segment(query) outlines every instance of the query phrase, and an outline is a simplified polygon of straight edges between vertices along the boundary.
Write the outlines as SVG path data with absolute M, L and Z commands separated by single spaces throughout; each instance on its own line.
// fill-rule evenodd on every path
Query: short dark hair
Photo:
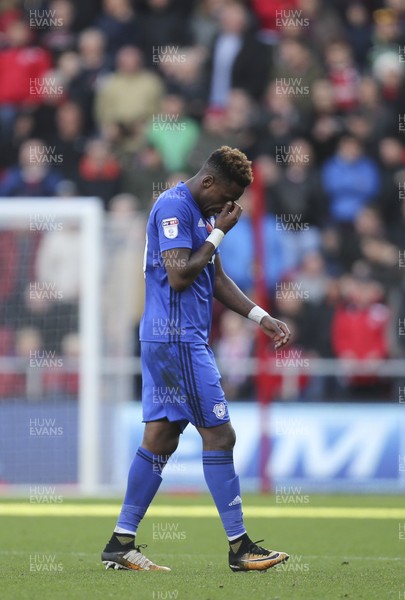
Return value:
M 228 181 L 234 181 L 244 188 L 251 184 L 253 180 L 253 176 L 251 164 L 247 157 L 241 150 L 227 146 L 222 146 L 213 152 L 208 158 L 204 166 L 206 170 L 215 172 L 219 178 Z

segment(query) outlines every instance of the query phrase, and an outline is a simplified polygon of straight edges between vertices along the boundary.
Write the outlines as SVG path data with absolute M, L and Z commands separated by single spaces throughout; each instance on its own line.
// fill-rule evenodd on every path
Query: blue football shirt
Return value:
M 160 195 L 152 209 L 148 220 L 144 258 L 144 271 L 146 287 L 145 308 L 140 327 L 140 340 L 151 342 L 180 342 L 207 343 L 211 327 L 215 269 L 214 260 L 217 249 L 211 260 L 188 288 L 181 292 L 174 291 L 169 284 L 167 273 L 162 257 L 162 252 L 178 248 L 189 248 L 193 253 L 201 247 L 214 227 L 215 217 L 205 218 L 187 186 L 182 181 L 176 186 L 166 191 Z M 171 260 L 178 260 L 174 255 Z

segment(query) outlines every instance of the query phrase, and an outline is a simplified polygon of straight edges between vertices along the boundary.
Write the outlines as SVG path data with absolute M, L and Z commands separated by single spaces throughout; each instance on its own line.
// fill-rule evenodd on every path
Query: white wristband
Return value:
M 225 235 L 223 231 L 217 228 L 214 228 L 213 230 L 207 238 L 206 241 L 212 243 L 214 246 L 216 250 L 222 241 Z
M 259 324 L 261 323 L 262 319 L 266 316 L 270 316 L 265 310 L 256 305 L 251 310 L 247 316 L 247 318 L 254 321 Z

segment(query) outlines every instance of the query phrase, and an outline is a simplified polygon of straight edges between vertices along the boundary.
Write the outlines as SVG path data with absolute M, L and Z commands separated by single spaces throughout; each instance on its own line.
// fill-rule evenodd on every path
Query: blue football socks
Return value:
M 233 450 L 229 451 L 203 451 L 203 469 L 206 482 L 215 503 L 229 541 L 235 540 L 244 534 L 246 530 L 243 522 L 242 503 L 240 492 L 239 478 L 235 473 L 233 458 Z
M 117 533 L 127 533 L 135 535 L 139 524 L 145 514 L 157 491 L 162 481 L 161 473 L 168 460 L 168 456 L 162 455 L 156 455 L 141 447 L 139 447 L 129 470 L 127 488 L 120 515 L 118 519 L 116 528 L 113 530 Z

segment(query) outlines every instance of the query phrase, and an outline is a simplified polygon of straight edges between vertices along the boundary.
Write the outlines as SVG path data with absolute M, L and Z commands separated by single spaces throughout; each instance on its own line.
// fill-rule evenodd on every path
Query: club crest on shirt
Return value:
M 179 220 L 175 217 L 171 217 L 173 218 L 169 218 L 162 220 L 162 224 L 164 236 L 169 239 L 173 239 L 177 237 L 178 235 L 178 228 Z
M 222 402 L 214 405 L 213 410 L 214 413 L 217 418 L 222 420 L 223 419 L 225 418 L 226 414 L 226 407 L 224 403 Z

